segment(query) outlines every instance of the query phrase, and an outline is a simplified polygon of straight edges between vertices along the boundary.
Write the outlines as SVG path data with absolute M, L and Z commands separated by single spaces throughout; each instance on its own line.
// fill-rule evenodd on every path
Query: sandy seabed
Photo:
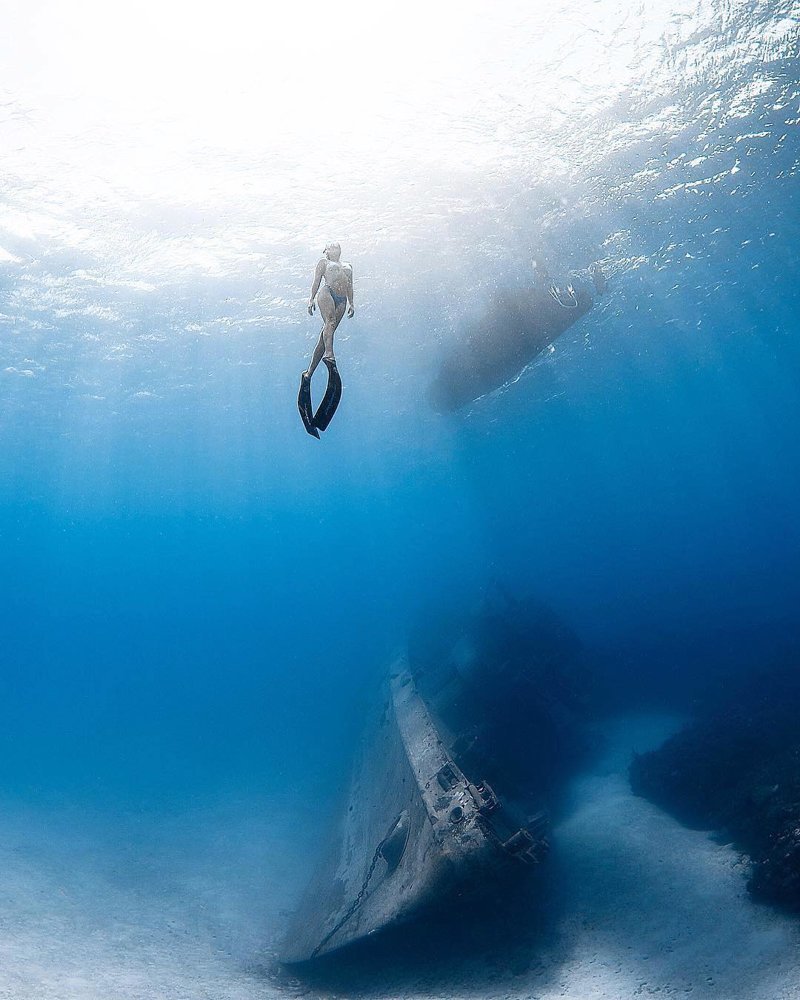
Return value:
M 630 794 L 626 772 L 631 753 L 655 747 L 676 725 L 674 718 L 636 717 L 608 721 L 603 759 L 574 782 L 564 815 L 554 832 L 558 897 L 544 931 L 526 935 L 499 956 L 476 941 L 468 954 L 439 955 L 434 962 L 401 955 L 402 974 L 373 964 L 369 972 L 325 983 L 305 981 L 276 965 L 275 952 L 290 903 L 307 873 L 307 856 L 315 834 L 290 803 L 241 798 L 207 803 L 169 815 L 106 816 L 62 807 L 36 807 L 9 800 L 0 803 L 0 994 L 2 1000 L 238 1000 L 307 996 L 542 998 L 578 1000 L 690 997 L 694 1000 L 800 1000 L 800 920 L 751 902 L 745 888 L 746 864 L 730 846 L 717 844 L 704 833 L 685 829 L 649 803 Z

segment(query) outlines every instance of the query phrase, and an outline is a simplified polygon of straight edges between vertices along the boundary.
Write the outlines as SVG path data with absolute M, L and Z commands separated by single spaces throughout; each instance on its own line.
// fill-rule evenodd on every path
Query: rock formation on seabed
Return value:
M 657 750 L 635 757 L 629 772 L 633 791 L 657 803 L 688 825 L 713 830 L 750 856 L 753 870 L 747 886 L 754 897 L 800 911 L 800 680 L 798 670 L 794 667 L 752 677 L 734 685 L 709 713 L 686 727 Z

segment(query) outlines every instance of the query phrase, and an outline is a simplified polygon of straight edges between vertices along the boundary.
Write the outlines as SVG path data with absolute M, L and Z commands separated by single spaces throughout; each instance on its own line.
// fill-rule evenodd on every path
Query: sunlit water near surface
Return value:
M 0 764 L 3 794 L 2 997 L 262 996 L 305 989 L 274 970 L 274 944 L 324 831 L 370 696 L 419 612 L 439 605 L 467 607 L 496 585 L 545 599 L 614 670 L 617 711 L 684 712 L 704 680 L 774 655 L 797 638 L 800 476 L 798 129 L 798 9 L 796 2 L 627 2 L 406 4 L 400 11 L 351 4 L 340 15 L 314 2 L 278 12 L 236 0 L 225 5 L 9 2 L 0 16 L 0 525 L 3 569 Z M 752 906 L 736 879 L 708 877 L 718 906 L 738 908 L 712 947 L 675 937 L 673 961 L 648 971 L 624 958 L 638 929 L 597 900 L 647 906 L 615 869 L 597 885 L 596 920 L 617 929 L 601 941 L 568 910 L 591 902 L 566 880 L 566 916 L 522 974 L 500 967 L 477 981 L 485 996 L 631 996 L 669 984 L 698 996 L 797 997 L 796 924 Z M 439 363 L 495 290 L 529 282 L 531 258 L 545 259 L 556 277 L 601 260 L 610 284 L 594 310 L 510 384 L 452 416 L 433 413 L 426 393 Z M 305 309 L 315 262 L 331 238 L 354 265 L 356 313 L 336 333 L 344 402 L 321 443 L 305 435 L 295 407 L 297 383 L 320 329 Z M 586 843 L 581 810 L 597 807 L 609 859 L 621 816 L 632 822 L 625 857 L 636 857 L 635 830 L 662 831 L 670 858 L 697 845 L 695 881 L 709 842 L 626 795 L 623 779 L 587 776 L 563 835 L 566 852 Z M 360 982 L 359 990 L 469 994 L 468 964 L 430 981 Z M 757 956 L 715 992 L 711 951 L 728 947 Z M 703 871 L 728 872 L 734 855 L 714 855 Z M 628 749 L 640 731 L 631 723 L 611 740 Z M 706 905 L 673 901 L 688 922 Z

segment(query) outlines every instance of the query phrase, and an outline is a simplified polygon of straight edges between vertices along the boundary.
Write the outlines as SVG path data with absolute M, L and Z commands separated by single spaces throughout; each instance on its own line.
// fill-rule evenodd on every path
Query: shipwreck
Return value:
M 398 659 L 391 668 L 382 708 L 361 742 L 340 821 L 289 926 L 280 957 L 284 963 L 304 963 L 325 957 L 457 900 L 474 900 L 503 884 L 502 874 L 535 868 L 547 857 L 549 820 L 545 801 L 553 763 L 575 744 L 574 707 L 570 705 L 573 641 L 552 617 L 538 615 L 532 635 L 529 618 L 522 628 L 482 617 L 443 655 Z

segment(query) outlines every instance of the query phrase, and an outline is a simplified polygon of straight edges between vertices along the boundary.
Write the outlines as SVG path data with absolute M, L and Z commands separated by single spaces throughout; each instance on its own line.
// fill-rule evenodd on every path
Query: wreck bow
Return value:
M 527 826 L 514 825 L 487 783 L 474 783 L 459 768 L 403 660 L 392 671 L 389 698 L 377 725 L 363 742 L 350 785 L 346 809 L 328 855 L 310 884 L 287 933 L 282 956 L 283 962 L 296 963 L 316 959 L 402 923 L 460 893 L 480 891 L 496 870 L 518 863 L 536 864 L 546 849 L 543 816 Z

